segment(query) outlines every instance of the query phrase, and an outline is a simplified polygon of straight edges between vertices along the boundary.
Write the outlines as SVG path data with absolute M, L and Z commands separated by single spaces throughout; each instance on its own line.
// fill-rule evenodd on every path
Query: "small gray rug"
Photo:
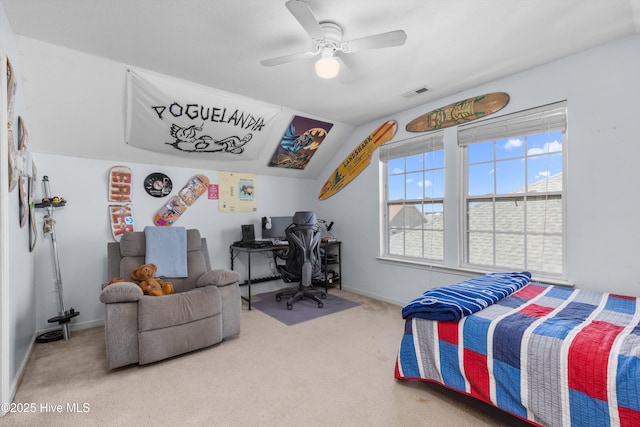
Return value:
M 252 309 L 257 309 L 283 323 L 290 326 L 355 307 L 360 304 L 328 293 L 326 299 L 322 299 L 323 304 L 323 308 L 318 308 L 317 303 L 309 299 L 303 299 L 293 303 L 293 310 L 288 310 L 286 302 L 288 298 L 282 298 L 280 302 L 276 301 L 275 294 L 280 291 L 275 291 L 256 295 L 257 300 L 252 302 Z

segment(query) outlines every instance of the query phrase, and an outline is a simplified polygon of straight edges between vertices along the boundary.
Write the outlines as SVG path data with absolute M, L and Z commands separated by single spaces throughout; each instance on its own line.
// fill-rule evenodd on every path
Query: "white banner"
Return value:
M 257 159 L 271 133 L 271 128 L 281 108 L 248 99 L 234 96 L 228 93 L 165 76 L 145 72 L 127 70 L 127 143 L 135 147 L 166 153 L 202 156 L 240 160 L 250 160 Z

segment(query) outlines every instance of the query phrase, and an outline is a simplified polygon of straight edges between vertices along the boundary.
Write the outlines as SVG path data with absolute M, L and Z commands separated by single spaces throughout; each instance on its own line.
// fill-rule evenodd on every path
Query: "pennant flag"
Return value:
M 214 159 L 252 160 L 257 159 L 269 136 L 276 118 L 281 108 L 240 97 L 211 88 L 148 72 L 127 70 L 127 143 L 135 147 L 164 153 L 204 157 Z

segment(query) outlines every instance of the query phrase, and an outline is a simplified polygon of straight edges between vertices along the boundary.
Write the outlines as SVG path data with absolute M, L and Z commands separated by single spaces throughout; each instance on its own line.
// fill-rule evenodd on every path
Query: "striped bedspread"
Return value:
M 433 320 L 439 320 L 454 321 L 485 308 L 501 300 L 529 283 L 532 275 L 528 272 L 520 273 L 492 273 L 477 277 L 452 285 L 430 289 L 403 307 L 402 312 L 403 318 L 418 317 Z
M 456 322 L 437 321 L 415 318 L 407 319 L 396 365 L 395 378 L 432 381 L 482 400 L 534 424 L 563 427 L 570 426 L 640 426 L 640 305 L 637 298 L 531 283 L 504 299 Z

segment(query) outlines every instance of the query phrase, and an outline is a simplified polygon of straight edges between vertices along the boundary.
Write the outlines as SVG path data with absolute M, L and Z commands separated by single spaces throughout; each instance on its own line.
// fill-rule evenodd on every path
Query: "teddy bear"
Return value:
M 168 295 L 173 293 L 173 287 L 172 283 L 166 282 L 159 278 L 154 277 L 158 267 L 152 263 L 144 264 L 137 268 L 131 271 L 132 278 L 139 281 L 139 285 L 146 295 L 157 296 Z
M 117 277 L 103 284 L 102 287 L 103 289 L 108 286 L 116 283 L 125 282 L 129 282 L 129 280 L 119 277 Z

